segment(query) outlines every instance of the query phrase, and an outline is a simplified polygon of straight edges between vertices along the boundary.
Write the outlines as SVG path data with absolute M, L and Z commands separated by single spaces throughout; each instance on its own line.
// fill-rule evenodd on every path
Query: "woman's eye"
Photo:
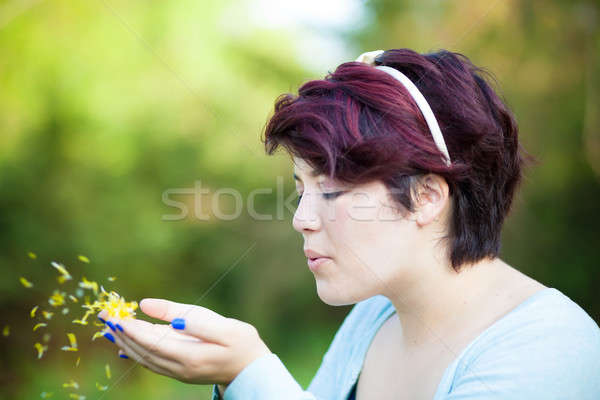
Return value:
M 339 196 L 345 192 L 341 191 L 337 191 L 339 192 L 322 193 L 322 196 L 326 199 L 328 200 L 333 199 Z
M 337 191 L 339 192 L 322 193 L 323 198 L 327 200 L 335 199 L 336 198 L 344 193 L 344 191 Z M 303 195 L 304 194 L 298 194 L 297 197 L 297 204 L 298 206 L 300 202 Z

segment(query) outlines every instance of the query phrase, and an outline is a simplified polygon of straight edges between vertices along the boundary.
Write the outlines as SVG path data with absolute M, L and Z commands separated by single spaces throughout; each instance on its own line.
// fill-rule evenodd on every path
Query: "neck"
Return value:
M 472 311 L 480 306 L 486 294 L 489 295 L 493 285 L 500 277 L 510 267 L 498 258 L 483 260 L 471 265 L 464 266 L 458 273 L 450 266 L 437 260 L 430 259 L 425 263 L 418 263 L 414 270 L 414 278 L 407 282 L 406 276 L 402 276 L 402 284 L 390 282 L 384 295 L 390 299 L 394 306 L 402 327 L 402 340 L 405 345 L 418 345 L 427 343 L 443 341 L 447 334 L 453 332 L 460 332 L 461 326 L 473 316 Z

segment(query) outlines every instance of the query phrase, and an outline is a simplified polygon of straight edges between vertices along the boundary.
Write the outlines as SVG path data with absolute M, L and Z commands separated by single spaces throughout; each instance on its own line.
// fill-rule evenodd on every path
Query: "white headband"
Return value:
M 375 58 L 384 52 L 384 50 L 375 50 L 377 51 L 366 52 L 360 55 L 355 61 L 365 63 L 370 65 L 389 74 L 401 82 L 415 101 L 422 113 L 430 130 L 431 134 L 436 145 L 439 150 L 445 157 L 446 165 L 450 166 L 451 163 L 449 154 L 441 131 L 434 115 L 429 105 L 424 97 L 418 89 L 406 75 L 395 69 L 387 66 L 375 66 Z

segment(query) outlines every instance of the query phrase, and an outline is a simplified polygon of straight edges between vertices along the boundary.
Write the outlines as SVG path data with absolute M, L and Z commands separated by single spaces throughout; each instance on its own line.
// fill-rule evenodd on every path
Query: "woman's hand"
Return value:
M 171 325 L 151 323 L 136 319 L 123 319 L 107 318 L 107 312 L 103 311 L 98 315 L 111 328 L 112 337 L 120 349 L 119 353 L 125 355 L 153 371 L 187 383 L 206 384 L 221 384 L 220 388 L 228 384 L 249 364 L 256 359 L 270 352 L 254 327 L 245 322 L 223 316 L 203 307 L 177 303 L 160 299 L 145 299 L 140 302 L 140 309 L 149 316 L 169 322 Z

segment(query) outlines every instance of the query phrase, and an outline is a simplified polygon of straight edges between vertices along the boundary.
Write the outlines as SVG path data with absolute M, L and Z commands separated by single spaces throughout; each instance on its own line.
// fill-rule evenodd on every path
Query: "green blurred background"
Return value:
M 114 372 L 106 399 L 190 398 L 209 398 L 210 386 L 187 385 L 149 372 L 117 357 L 114 347 L 106 341 L 87 343 L 92 327 L 74 327 L 56 317 L 47 329 L 53 333 L 48 354 L 38 361 L 32 345 L 42 335 L 31 330 L 30 308 L 45 301 L 57 284 L 49 261 L 63 261 L 76 279 L 85 274 L 131 299 L 158 297 L 199 304 L 256 326 L 271 350 L 279 355 L 302 386 L 307 387 L 338 327 L 351 307 L 327 307 L 317 296 L 312 275 L 306 267 L 301 238 L 291 227 L 291 211 L 272 221 L 255 220 L 245 211 L 235 220 L 187 218 L 173 222 L 162 218 L 175 210 L 163 202 L 163 192 L 175 188 L 193 188 L 197 181 L 210 190 L 201 203 L 209 205 L 217 188 L 235 188 L 245 197 L 255 188 L 272 188 L 273 194 L 256 196 L 256 211 L 276 213 L 278 176 L 283 177 L 282 195 L 288 196 L 294 190 L 287 156 L 266 157 L 259 139 L 277 95 L 290 91 L 369 50 L 407 47 L 422 52 L 444 49 L 461 52 L 496 75 L 502 94 L 518 119 L 523 146 L 541 162 L 529 170 L 504 233 L 502 257 L 512 265 L 545 284 L 563 291 L 600 322 L 600 271 L 598 261 L 600 214 L 600 85 L 599 4 L 593 1 L 526 0 L 494 1 L 312 1 L 297 2 L 213 0 L 177 2 L 105 0 L 87 2 L 22 0 L 1 0 L 0 5 L 0 248 L 2 327 L 10 325 L 11 335 L 0 338 L 1 399 L 39 398 L 40 391 L 54 392 L 54 398 L 67 398 L 60 385 L 72 378 L 80 382 L 88 399 L 100 398 L 94 381 L 105 382 L 103 367 L 109 362 Z M 66 343 L 66 327 L 79 335 L 81 364 L 74 368 L 75 355 L 57 350 Z M 222 195 L 216 204 L 231 213 L 231 200 Z M 193 207 L 193 196 L 183 194 L 172 197 Z M 27 276 L 36 286 L 25 290 L 18 277 Z M 90 257 L 90 265 L 77 261 L 78 253 Z M 39 255 L 35 261 L 26 256 L 29 250 Z M 105 281 L 110 274 L 119 278 L 111 284 Z

